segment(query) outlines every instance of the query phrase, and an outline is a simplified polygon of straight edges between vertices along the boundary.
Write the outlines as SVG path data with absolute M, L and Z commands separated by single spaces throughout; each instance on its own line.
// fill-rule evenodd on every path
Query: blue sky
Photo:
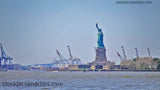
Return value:
M 57 48 L 65 58 L 69 58 L 67 47 L 69 44 L 71 49 L 73 56 L 81 59 L 85 63 L 93 61 L 95 57 L 95 49 L 93 48 L 97 46 L 97 30 L 94 24 L 98 23 L 104 34 L 104 44 L 107 50 L 106 55 L 109 61 L 114 61 L 118 64 L 120 61 L 119 57 L 116 54 L 116 52 L 122 53 L 120 46 L 124 46 L 126 50 L 126 55 L 129 57 L 135 57 L 135 52 L 134 48 L 138 48 L 141 57 L 148 56 L 146 48 L 150 48 L 152 56 L 156 57 L 160 57 L 160 39 L 159 41 L 160 35 L 160 0 L 152 0 L 152 4 L 116 4 L 116 0 L 0 0 L 0 42 L 2 43 L 5 50 L 8 55 L 14 58 L 13 63 L 19 63 L 24 65 L 28 64 L 43 63 L 50 63 L 54 58 L 58 58 L 56 52 Z

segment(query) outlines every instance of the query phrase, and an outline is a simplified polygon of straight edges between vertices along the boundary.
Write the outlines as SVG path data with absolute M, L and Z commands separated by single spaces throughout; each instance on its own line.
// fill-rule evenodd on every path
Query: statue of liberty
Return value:
M 96 23 L 96 27 L 98 30 L 98 41 L 97 41 L 99 49 L 100 48 L 104 48 L 103 39 L 103 34 L 102 30 L 98 27 L 98 23 Z

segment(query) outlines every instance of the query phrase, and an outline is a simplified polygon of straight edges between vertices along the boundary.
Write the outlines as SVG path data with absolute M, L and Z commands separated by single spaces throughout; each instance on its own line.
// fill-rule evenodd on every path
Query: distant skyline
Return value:
M 147 48 L 150 48 L 151 56 L 156 57 L 160 57 L 160 21 L 160 0 L 151 0 L 153 4 L 117 4 L 116 1 L 118 0 L 0 0 L 0 43 L 2 43 L 4 49 L 7 54 L 14 59 L 12 63 L 18 63 L 23 65 L 32 64 L 51 63 L 55 57 L 58 59 L 56 52 L 57 48 L 63 56 L 67 59 L 69 58 L 67 47 L 69 45 L 71 49 L 73 57 L 80 58 L 83 63 L 92 62 L 95 58 L 95 47 L 97 47 L 97 34 L 96 23 L 98 23 L 104 35 L 104 45 L 107 50 L 106 55 L 108 60 L 116 62 L 116 64 L 120 64 L 120 60 L 116 53 L 117 51 L 123 56 L 121 46 L 124 46 L 127 56 L 132 58 L 136 58 L 135 49 L 133 48 L 138 48 L 140 58 L 141 57 L 148 57 Z

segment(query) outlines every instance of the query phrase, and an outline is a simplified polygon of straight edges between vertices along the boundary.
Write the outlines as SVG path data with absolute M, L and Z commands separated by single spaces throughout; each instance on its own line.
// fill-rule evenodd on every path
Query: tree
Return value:
M 156 61 L 160 61 L 160 59 L 159 58 L 155 58 L 152 60 Z
M 160 59 L 158 58 L 156 58 L 152 59 L 157 62 L 157 70 L 160 70 Z
M 160 64 L 158 64 L 157 67 L 158 70 L 160 70 Z
M 138 58 L 134 58 L 133 61 L 136 61 L 137 59 Z

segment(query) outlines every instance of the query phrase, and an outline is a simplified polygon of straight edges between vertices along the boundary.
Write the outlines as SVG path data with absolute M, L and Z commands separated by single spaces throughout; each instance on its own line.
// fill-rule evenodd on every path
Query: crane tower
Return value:
M 7 67 L 6 66 L 11 64 L 12 63 L 11 60 L 14 60 L 5 53 L 1 43 L 0 44 L 0 50 L 1 48 L 0 53 L 1 53 L 0 60 L 0 67 L 2 67 L 2 61 L 4 65 L 3 66 L 3 67 Z
M 139 58 L 138 49 L 136 47 L 135 50 L 137 58 Z
M 124 48 L 125 47 L 121 46 L 122 52 L 123 52 L 124 60 L 128 60 L 125 58 L 127 58 L 125 52 Z

